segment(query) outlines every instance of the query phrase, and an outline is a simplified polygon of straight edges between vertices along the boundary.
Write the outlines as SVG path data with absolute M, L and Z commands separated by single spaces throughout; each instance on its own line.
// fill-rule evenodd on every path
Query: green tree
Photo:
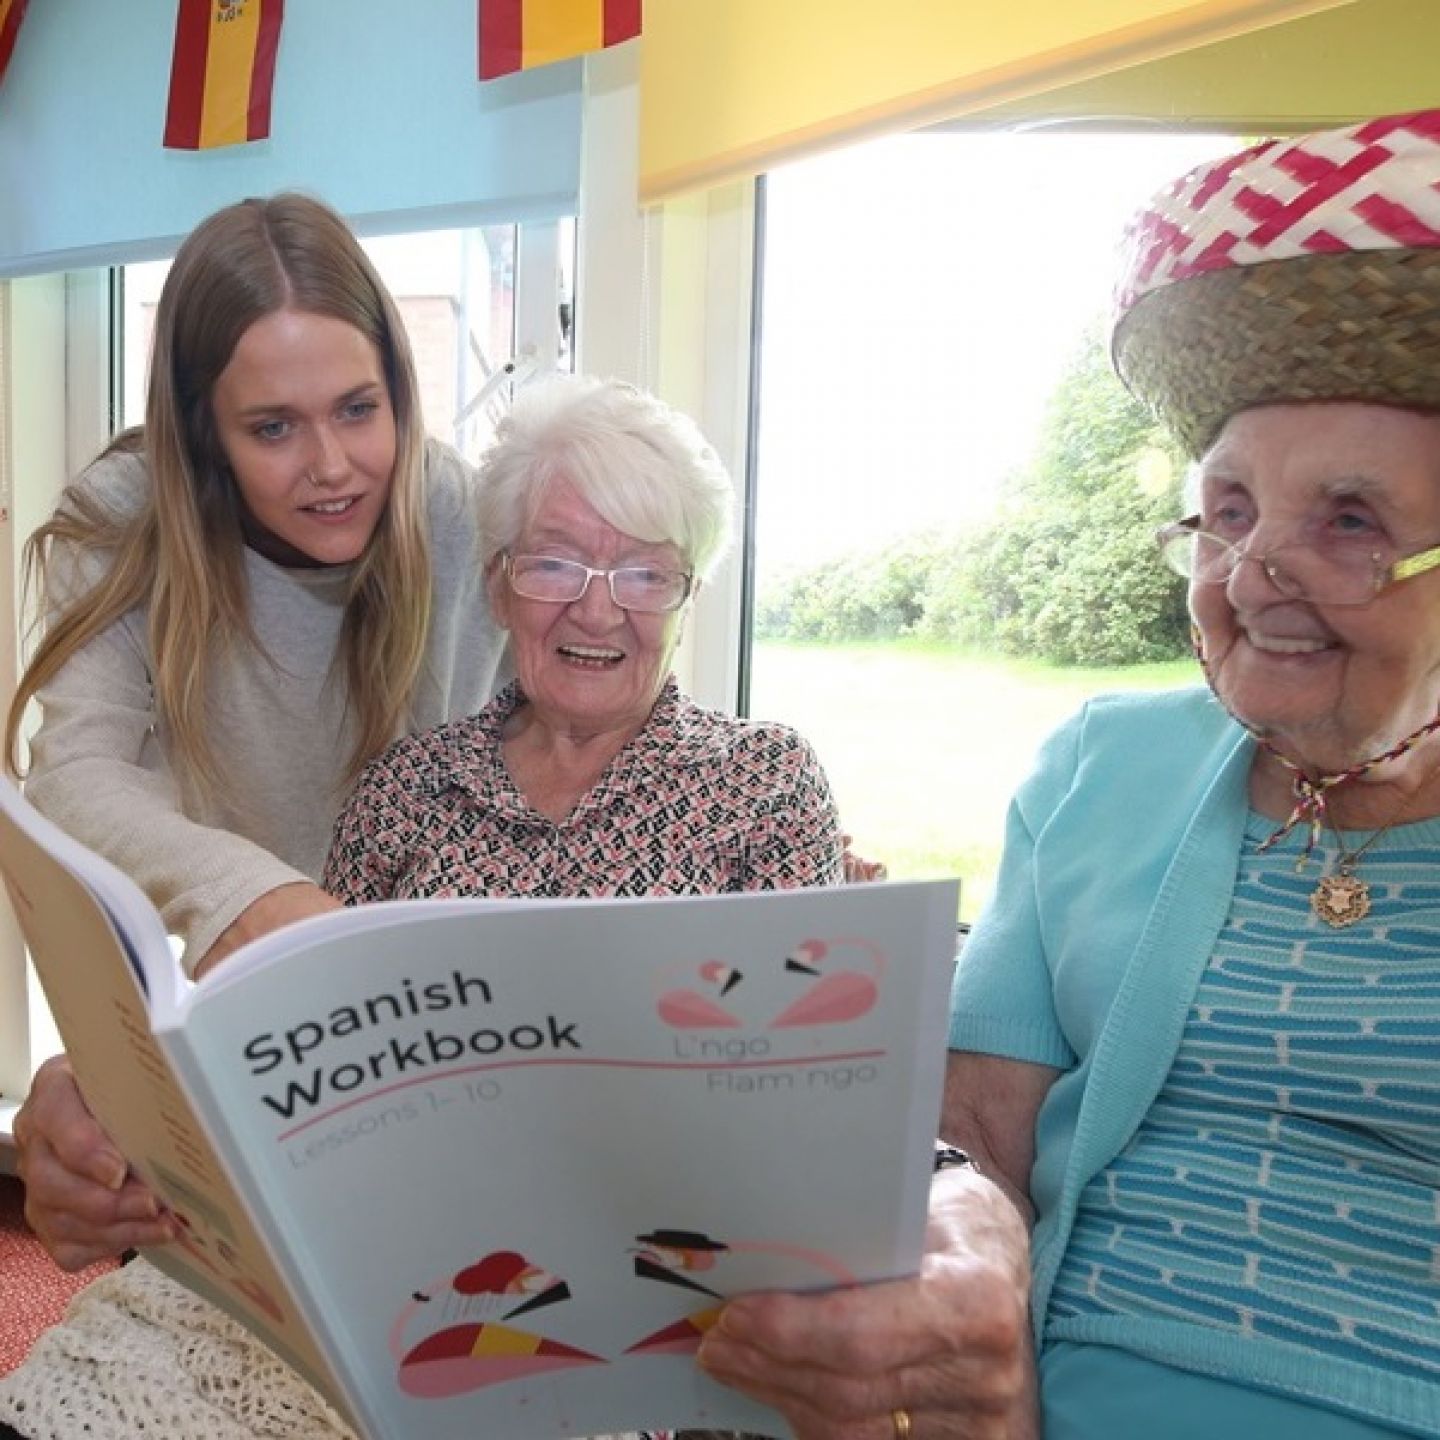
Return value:
M 782 576 L 767 585 L 756 600 L 755 632 L 758 639 L 782 638 L 830 642 L 894 638 L 914 633 L 923 615 L 932 568 L 949 552 L 946 543 L 931 533 L 902 536 L 875 550 L 852 552 Z
M 1174 658 L 1186 651 L 1188 629 L 1183 584 L 1160 564 L 1152 539 L 1156 526 L 1177 515 L 1184 458 L 1163 431 L 1115 378 L 1097 325 L 1087 332 L 1051 395 L 1032 464 L 1008 485 L 998 516 L 988 527 L 962 537 L 917 533 L 872 550 L 852 552 L 773 580 L 757 600 L 756 636 L 834 642 L 912 635 L 1070 665 L 1124 665 Z
M 1049 402 L 1033 464 L 1009 485 L 998 518 L 945 564 L 933 568 L 921 631 L 1064 664 L 1113 665 L 1166 659 L 1184 653 L 1188 628 L 1182 583 L 1160 565 L 1151 540 L 1155 526 L 1177 515 L 1184 458 L 1163 431 L 1115 378 L 1097 326 L 1091 328 L 1063 373 Z

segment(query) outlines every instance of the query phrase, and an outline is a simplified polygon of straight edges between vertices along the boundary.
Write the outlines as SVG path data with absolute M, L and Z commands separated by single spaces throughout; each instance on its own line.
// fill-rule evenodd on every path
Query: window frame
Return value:
M 5 523 L 0 524 L 0 566 L 7 580 L 0 592 L 0 649 L 11 688 L 18 674 L 22 622 L 21 565 L 24 539 L 50 511 L 62 485 L 68 459 L 72 399 L 67 376 L 71 284 L 63 274 L 3 282 L 0 318 L 0 491 Z M 0 916 L 0 1052 L 0 1173 L 14 1167 L 8 1143 L 14 1111 L 28 1089 L 41 999 L 29 969 L 19 931 L 7 905 Z M 73 310 L 77 317 L 86 306 L 77 297 Z M 26 356 L 23 367 L 13 362 L 18 354 Z

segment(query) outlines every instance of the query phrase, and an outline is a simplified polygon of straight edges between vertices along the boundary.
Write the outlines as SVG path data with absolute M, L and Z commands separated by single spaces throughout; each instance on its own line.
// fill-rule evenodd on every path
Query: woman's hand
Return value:
M 176 1222 L 166 1213 L 156 1195 L 128 1171 L 128 1165 L 86 1107 L 67 1059 L 62 1056 L 50 1059 L 36 1072 L 29 1096 L 15 1118 L 14 1132 L 19 1154 L 18 1169 L 25 1186 L 25 1218 L 61 1269 L 72 1271 L 138 1246 L 164 1243 L 176 1237 Z
M 196 978 L 202 976 L 214 965 L 247 943 L 291 923 L 343 907 L 342 903 L 316 885 L 308 882 L 296 882 L 275 888 L 261 895 L 241 912 L 219 936 L 196 967 Z
M 926 1255 L 918 1278 L 846 1289 L 820 1296 L 752 1295 L 731 1302 L 700 1347 L 699 1364 L 712 1376 L 781 1411 L 801 1440 L 916 1440 L 1032 1440 L 1038 1433 L 1028 1317 L 1028 1235 L 1023 1220 L 1001 1189 L 970 1171 L 944 1171 L 933 1185 Z
M 845 884 L 864 883 L 882 881 L 888 878 L 888 868 L 884 862 L 869 860 L 855 853 L 852 849 L 852 836 L 842 832 L 841 841 L 843 847 L 842 864 Z

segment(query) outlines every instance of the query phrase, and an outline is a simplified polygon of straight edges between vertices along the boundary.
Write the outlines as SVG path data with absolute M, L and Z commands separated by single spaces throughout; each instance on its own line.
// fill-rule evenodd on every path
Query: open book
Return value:
M 920 1258 L 941 1083 L 957 898 L 955 881 L 653 900 L 390 902 L 312 918 L 247 946 L 193 986 L 174 960 L 159 914 L 131 881 L 38 815 L 11 785 L 0 787 L 0 868 L 87 1101 L 139 1173 L 183 1218 L 184 1238 L 148 1258 L 244 1323 L 369 1437 L 556 1437 L 681 1426 L 787 1433 L 779 1415 L 704 1377 L 692 1356 L 726 1297 L 751 1289 L 817 1289 L 913 1273 Z

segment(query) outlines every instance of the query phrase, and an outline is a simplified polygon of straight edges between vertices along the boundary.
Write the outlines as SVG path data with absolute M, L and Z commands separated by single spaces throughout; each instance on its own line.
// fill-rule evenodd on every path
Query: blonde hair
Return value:
M 147 606 L 156 705 L 173 742 L 172 761 L 183 782 L 202 795 L 227 791 L 223 768 L 207 740 L 208 683 L 216 658 L 240 644 L 258 645 L 249 615 L 238 492 L 219 441 L 211 400 L 214 386 L 248 327 L 282 308 L 337 319 L 361 331 L 378 349 L 395 419 L 397 455 L 387 504 L 351 578 L 335 660 L 343 672 L 357 736 L 347 766 L 353 775 L 402 730 L 422 663 L 430 620 L 431 574 L 424 488 L 424 439 L 413 358 L 397 307 L 345 223 L 329 207 L 300 194 L 235 203 L 207 219 L 181 244 L 158 304 L 144 429 L 120 435 L 108 450 L 144 450 L 150 478 L 149 494 L 137 514 L 118 516 L 80 486 L 69 486 L 56 513 L 25 544 L 25 581 L 43 596 L 57 544 L 103 557 L 105 575 L 61 613 L 52 617 L 22 676 L 6 721 L 6 759 L 13 773 L 19 773 L 18 739 L 25 706 L 88 643 L 132 609 Z
M 730 544 L 734 493 L 725 467 L 692 420 L 653 396 L 622 382 L 581 376 L 556 376 L 521 390 L 481 463 L 479 523 L 484 564 L 514 545 L 534 516 L 551 484 L 563 478 L 614 528 L 645 542 L 675 544 L 698 579 L 709 577 Z

